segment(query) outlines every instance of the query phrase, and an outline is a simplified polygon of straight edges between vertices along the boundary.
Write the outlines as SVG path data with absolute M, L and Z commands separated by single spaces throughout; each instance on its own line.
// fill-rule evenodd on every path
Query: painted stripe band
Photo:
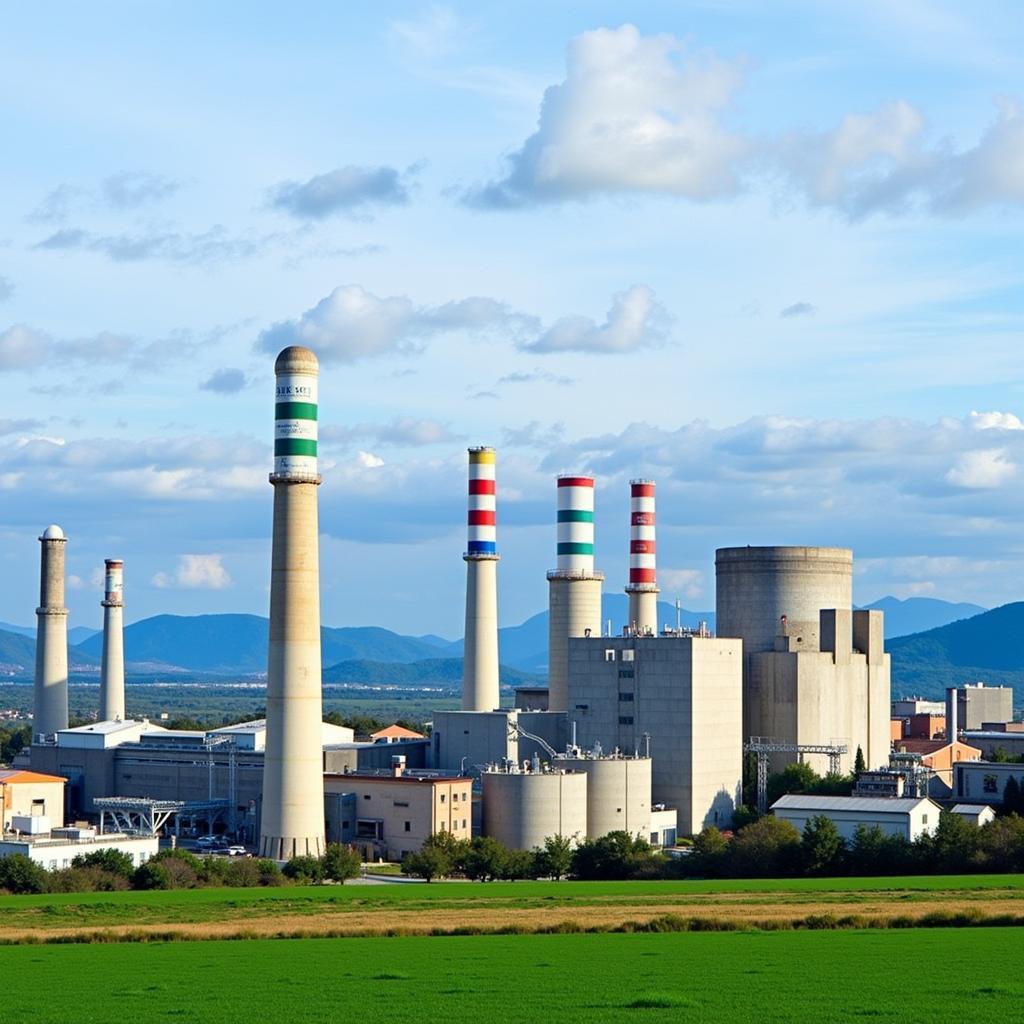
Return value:
M 308 402 L 276 402 L 275 407 L 275 419 L 295 419 L 318 420 L 318 408 L 316 404 Z
M 274 444 L 274 456 L 304 456 L 315 457 L 317 453 L 317 441 L 299 438 L 277 438 Z
M 496 524 L 496 511 L 474 510 L 468 511 L 468 525 L 473 526 L 492 526 Z
M 656 554 L 656 542 L 652 540 L 632 540 L 630 543 L 630 554 Z
M 594 478 L 588 477 L 567 476 L 567 477 L 558 477 L 557 484 L 558 487 L 585 487 L 594 488 Z
M 468 541 L 468 553 L 473 554 L 496 554 L 496 543 L 487 541 Z
M 557 544 L 557 555 L 588 555 L 592 556 L 594 552 L 594 543 L 561 542 Z
M 487 494 L 492 495 L 496 493 L 496 485 L 494 480 L 478 479 L 469 481 L 469 494 Z
M 575 522 L 594 523 L 594 511 L 573 509 L 567 510 L 557 510 L 557 521 L 561 523 L 566 522 Z

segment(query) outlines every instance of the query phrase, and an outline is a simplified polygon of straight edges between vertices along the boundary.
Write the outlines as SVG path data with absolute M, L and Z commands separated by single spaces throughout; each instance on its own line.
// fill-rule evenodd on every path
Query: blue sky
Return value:
M 73 623 L 98 625 L 102 557 L 125 557 L 128 620 L 161 612 L 266 611 L 269 552 L 273 350 L 295 340 L 321 353 L 323 620 L 458 636 L 462 617 L 465 445 L 498 447 L 501 620 L 512 624 L 543 607 L 554 554 L 554 473 L 596 472 L 598 565 L 615 591 L 625 582 L 629 477 L 650 476 L 659 483 L 659 566 L 664 596 L 696 609 L 713 607 L 713 548 L 736 543 L 850 544 L 857 555 L 857 599 L 920 594 L 992 604 L 1020 598 L 1024 442 L 1021 364 L 1024 182 L 1024 24 L 1015 3 L 655 3 L 649 4 L 110 4 L 9 10 L 0 42 L 0 130 L 5 141 L 0 208 L 0 436 L 0 620 L 30 623 L 36 600 L 37 533 L 53 520 L 68 532 Z

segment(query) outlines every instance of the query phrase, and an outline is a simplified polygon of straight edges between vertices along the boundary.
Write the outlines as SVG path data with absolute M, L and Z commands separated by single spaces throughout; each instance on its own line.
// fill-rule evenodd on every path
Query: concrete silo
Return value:
M 549 582 L 549 640 L 548 711 L 566 711 L 568 707 L 568 645 L 570 637 L 601 636 L 601 594 L 603 574 L 594 570 L 594 477 L 564 474 L 557 479 L 557 568 L 546 575 Z
M 650 833 L 651 810 L 652 761 L 646 757 L 601 756 L 584 754 L 579 756 L 561 755 L 553 759 L 553 766 L 587 776 L 587 838 L 596 839 L 615 831 L 625 831 L 636 837 L 647 839 Z
M 492 767 L 482 773 L 482 832 L 510 848 L 528 850 L 543 847 L 546 838 L 557 835 L 576 840 L 583 839 L 587 834 L 587 774 L 578 772 L 508 770 L 503 767 Z
M 65 567 L 67 539 L 59 526 L 50 524 L 39 538 L 41 546 L 40 604 L 37 610 L 37 636 L 33 702 L 33 735 L 49 737 L 68 726 L 68 684 L 67 609 L 65 605 Z
M 321 481 L 317 465 L 318 360 L 311 350 L 296 345 L 282 350 L 275 363 L 276 384 L 274 470 L 270 477 L 274 492 L 265 753 L 259 855 L 280 860 L 299 855 L 322 855 L 325 843 L 322 736 L 322 702 L 317 489 Z

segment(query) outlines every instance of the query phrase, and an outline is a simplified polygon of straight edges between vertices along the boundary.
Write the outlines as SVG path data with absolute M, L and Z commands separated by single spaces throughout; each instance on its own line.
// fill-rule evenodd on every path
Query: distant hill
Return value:
M 1015 602 L 972 617 L 920 633 L 891 640 L 886 645 L 892 656 L 893 694 L 912 692 L 928 697 L 940 697 L 945 687 L 979 680 L 995 685 L 1009 685 L 1015 688 L 1015 707 L 1024 702 L 1024 602 Z
M 973 617 L 988 611 L 984 607 L 968 603 L 954 603 L 932 598 L 915 597 L 901 600 L 891 596 L 887 596 L 863 607 L 884 611 L 885 617 L 885 635 L 887 639 L 918 633 L 937 628 L 956 621 Z
M 35 642 L 30 637 L 4 629 L 0 629 L 0 675 L 30 675 L 34 674 L 35 658 Z
M 192 616 L 159 615 L 125 626 L 125 658 L 130 671 L 132 665 L 145 666 L 148 671 L 160 666 L 221 675 L 262 673 L 267 669 L 268 619 L 259 616 L 238 614 Z M 325 628 L 321 630 L 323 663 L 327 664 L 356 659 L 401 662 L 409 662 L 437 656 L 436 646 L 377 627 Z M 102 649 L 102 634 L 98 634 L 72 650 L 99 659 Z
M 97 634 L 97 630 L 82 626 L 75 626 L 68 629 L 68 643 L 73 646 L 80 644 Z M 15 633 L 35 639 L 37 632 L 37 625 L 27 626 L 20 626 L 8 623 L 0 622 L 0 630 Z
M 451 689 L 460 688 L 462 678 L 462 660 L 458 658 L 433 658 L 404 664 L 388 663 L 365 660 L 344 661 L 326 668 L 322 677 L 325 683 L 406 686 L 438 686 Z M 500 672 L 500 683 L 504 686 L 544 685 L 545 681 L 542 677 L 531 675 L 502 665 Z

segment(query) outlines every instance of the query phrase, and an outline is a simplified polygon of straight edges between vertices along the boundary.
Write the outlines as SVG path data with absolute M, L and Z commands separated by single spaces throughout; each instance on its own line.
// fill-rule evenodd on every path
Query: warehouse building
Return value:
M 1024 788 L 1024 763 L 1000 763 L 988 761 L 973 761 L 954 764 L 954 788 L 953 796 L 958 803 L 979 804 L 989 804 L 997 808 L 1003 803 L 1003 796 L 1007 783 L 1012 776 L 1020 786 Z
M 871 828 L 878 826 L 884 834 L 900 836 L 914 842 L 920 835 L 933 833 L 937 827 L 941 808 L 929 798 L 883 798 L 824 796 L 792 794 L 781 797 L 771 806 L 774 817 L 790 822 L 800 833 L 811 819 L 821 816 L 831 820 L 842 837 L 848 841 L 853 839 L 858 827 Z

